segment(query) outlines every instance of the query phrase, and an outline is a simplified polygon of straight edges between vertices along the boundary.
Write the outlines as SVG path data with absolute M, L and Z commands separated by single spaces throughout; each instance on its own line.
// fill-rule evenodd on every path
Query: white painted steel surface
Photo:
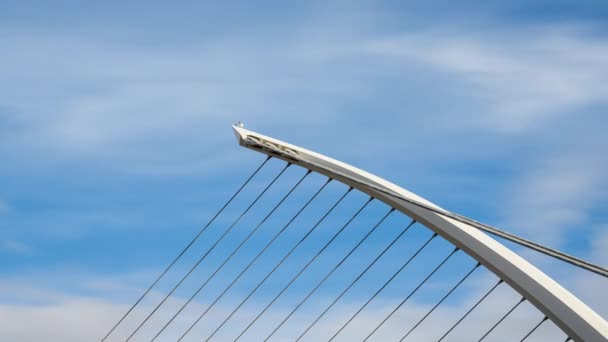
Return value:
M 233 128 L 240 145 L 292 163 L 330 177 L 372 196 L 418 221 L 458 247 L 493 272 L 534 305 L 575 341 L 595 342 L 608 341 L 608 322 L 551 278 L 508 248 L 476 228 L 407 202 L 403 198 L 435 208 L 442 209 L 421 197 L 385 180 L 352 166 L 311 151 L 248 130 L 236 124 Z

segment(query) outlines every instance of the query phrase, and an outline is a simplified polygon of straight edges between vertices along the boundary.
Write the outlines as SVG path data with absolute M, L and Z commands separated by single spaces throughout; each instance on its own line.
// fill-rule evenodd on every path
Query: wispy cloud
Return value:
M 589 216 L 591 210 L 597 206 L 596 202 L 602 199 L 605 194 L 601 191 L 608 180 L 606 173 L 608 166 L 594 153 L 589 154 L 582 151 L 576 151 L 554 158 L 549 158 L 530 165 L 531 171 L 524 173 L 514 186 L 508 197 L 506 211 L 511 218 L 507 225 L 525 234 L 543 242 L 559 246 L 570 230 L 592 223 Z
M 87 41 L 81 37 L 66 37 L 20 35 L 9 38 L 14 48 L 3 56 L 3 64 L 9 79 L 20 80 L 29 75 L 48 85 L 63 84 L 67 89 L 83 84 L 92 85 L 89 91 L 71 92 L 53 91 L 58 97 L 44 99 L 41 105 L 34 107 L 10 97 L 3 98 L 3 103 L 21 113 L 24 125 L 29 127 L 31 132 L 43 135 L 68 149 L 82 149 L 89 151 L 108 145 L 116 147 L 122 143 L 154 137 L 160 134 L 191 136 L 206 130 L 219 119 L 238 115 L 249 116 L 262 112 L 276 119 L 284 105 L 278 95 L 293 96 L 295 92 L 321 93 L 340 90 L 336 87 L 340 80 L 332 81 L 331 77 L 322 77 L 322 70 L 309 74 L 301 71 L 315 69 L 325 63 L 313 57 L 299 57 L 291 44 L 284 46 L 285 41 L 257 42 L 238 40 L 204 42 L 195 46 L 183 46 L 172 50 L 125 47 L 119 44 Z M 32 57 L 46 50 L 49 46 L 60 47 L 44 63 Z M 29 69 L 15 74 L 25 64 L 31 65 Z M 311 116 L 303 116 L 300 120 L 310 120 Z M 46 107 L 53 104 L 51 113 Z
M 452 130 L 466 132 L 468 127 L 483 127 L 488 130 L 523 138 L 522 145 L 533 147 L 511 161 L 519 165 L 511 180 L 505 182 L 508 190 L 496 200 L 503 201 L 504 206 L 496 206 L 508 218 L 504 223 L 507 229 L 518 232 L 542 242 L 559 246 L 570 231 L 589 222 L 590 212 L 605 195 L 601 190 L 608 180 L 606 171 L 608 167 L 601 156 L 607 141 L 597 139 L 602 135 L 595 126 L 579 124 L 587 120 L 603 127 L 608 121 L 586 111 L 589 106 L 608 104 L 608 60 L 602 56 L 608 55 L 608 39 L 601 35 L 596 35 L 587 27 L 565 26 L 541 26 L 527 29 L 478 32 L 447 30 L 414 32 L 371 41 L 367 46 L 369 53 L 387 58 L 394 63 L 416 63 L 432 71 L 452 75 L 452 80 L 464 84 L 462 92 L 478 103 L 477 113 L 470 114 L 462 113 L 446 119 Z
M 201 132 L 206 132 L 206 138 L 216 140 L 211 128 L 239 119 L 247 121 L 263 121 L 263 125 L 278 125 L 287 114 L 290 125 L 332 122 L 342 116 L 340 108 L 354 99 L 376 95 L 388 89 L 383 77 L 393 74 L 391 82 L 398 87 L 405 82 L 415 82 L 421 68 L 428 73 L 436 73 L 452 87 L 460 85 L 459 96 L 476 105 L 467 107 L 473 112 L 441 117 L 432 126 L 447 131 L 464 133 L 480 125 L 488 129 L 505 133 L 519 133 L 542 127 L 561 118 L 574 116 L 574 110 L 606 101 L 608 78 L 608 41 L 576 26 L 532 28 L 534 35 L 527 30 L 496 30 L 483 33 L 452 29 L 383 34 L 368 32 L 366 26 L 350 32 L 323 20 L 314 30 L 301 30 L 299 35 L 278 35 L 268 40 L 254 36 L 178 46 L 170 50 L 122 45 L 117 43 L 92 41 L 79 37 L 25 34 L 5 37 L 13 48 L 2 56 L 2 70 L 10 84 L 32 78 L 45 85 L 45 89 L 28 89 L 37 93 L 40 100 L 35 103 L 20 101 L 28 95 L 13 87 L 7 88 L 1 100 L 4 106 L 15 109 L 22 131 L 15 137 L 25 143 L 36 142 L 83 154 L 118 152 L 141 158 L 145 153 L 141 147 L 156 145 L 157 139 L 182 144 L 195 141 Z M 406 121 L 413 123 L 429 121 L 409 114 Z M 48 51 L 51 45 L 54 52 L 42 60 L 33 57 Z
M 59 340 L 66 342 L 99 339 L 129 307 L 125 304 L 120 304 L 97 297 L 81 296 L 39 290 L 36 296 L 50 296 L 54 300 L 43 305 L 35 304 L 0 304 L 0 334 L 12 340 L 28 342 L 42 339 Z M 482 292 L 482 285 L 459 303 L 440 307 L 412 336 L 412 340 L 438 338 L 465 308 L 470 307 Z M 498 318 L 497 307 L 508 307 L 519 298 L 510 291 L 498 291 L 493 298 L 491 305 L 482 305 L 469 320 L 463 322 L 462 326 L 452 334 L 452 339 L 470 338 L 472 332 L 483 333 L 483 329 L 490 326 Z M 342 339 L 360 338 L 368 333 L 398 304 L 399 299 L 376 302 L 361 314 L 341 335 Z M 428 304 L 418 303 L 413 299 L 378 332 L 377 336 L 384 339 L 398 338 L 431 308 Z M 312 340 L 325 339 L 332 335 L 362 303 L 350 302 L 337 307 L 311 331 L 307 338 Z M 540 314 L 530 307 L 523 306 L 512 319 L 503 326 L 497 336 L 502 336 L 501 341 L 509 341 L 522 336 L 526 327 L 541 318 Z M 208 336 L 216 325 L 232 311 L 234 304 L 224 303 L 214 309 L 188 336 L 193 340 L 202 336 Z M 266 336 L 289 312 L 277 305 L 266 313 L 263 317 L 245 336 L 245 340 L 258 336 Z M 159 311 L 136 336 L 150 338 L 172 315 L 174 310 L 183 304 L 183 299 L 171 298 L 164 306 L 172 309 Z M 164 338 L 179 337 L 206 306 L 193 302 L 165 333 Z M 315 315 L 317 311 L 302 311 L 274 336 L 277 340 L 294 339 L 307 325 Z M 234 338 L 235 333 L 244 328 L 244 323 L 252 319 L 261 309 L 261 303 L 246 308 L 237 315 L 240 319 L 233 319 L 218 335 L 218 339 Z M 141 306 L 112 336 L 125 338 L 152 309 L 160 297 Z M 554 327 L 548 327 L 542 335 L 549 338 L 560 338 L 564 334 Z M 407 325 L 396 322 L 412 322 Z M 429 327 L 441 327 L 436 330 Z
M 515 133 L 539 128 L 564 115 L 573 115 L 572 110 L 596 103 L 606 103 L 608 92 L 608 62 L 605 57 L 608 53 L 608 40 L 601 36 L 595 36 L 582 28 L 549 26 L 537 28 L 488 32 L 431 31 L 407 34 L 373 41 L 368 46 L 369 51 L 378 55 L 400 59 L 405 62 L 414 61 L 462 79 L 469 88 L 462 93 L 469 93 L 472 98 L 480 100 L 487 108 L 487 112 L 467 119 L 485 124 L 487 128 L 507 133 Z

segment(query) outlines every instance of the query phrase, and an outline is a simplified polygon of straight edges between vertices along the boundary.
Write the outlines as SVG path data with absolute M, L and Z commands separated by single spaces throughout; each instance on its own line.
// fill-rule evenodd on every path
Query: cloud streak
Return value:
M 53 298 L 52 302 L 43 305 L 33 304 L 0 304 L 0 335 L 15 341 L 61 340 L 66 342 L 99 339 L 127 309 L 127 305 L 116 303 L 96 297 L 75 295 L 38 290 L 37 298 Z M 447 329 L 460 314 L 476 300 L 481 290 L 481 286 L 458 303 L 442 306 L 411 336 L 412 340 L 436 338 Z M 481 306 L 478 311 L 451 335 L 451 341 L 470 337 L 471 330 L 483 333 L 499 316 L 498 308 L 508 308 L 516 298 L 510 291 L 497 292 L 490 305 Z M 394 300 L 381 300 L 364 311 L 341 335 L 340 340 L 348 340 L 368 334 L 398 301 Z M 430 305 L 419 303 L 413 300 L 379 331 L 377 337 L 394 339 L 399 337 L 430 309 Z M 356 309 L 360 303 L 350 302 L 335 308 L 308 336 L 307 340 L 327 339 Z M 530 308 L 523 307 L 512 320 L 505 323 L 495 337 L 502 341 L 510 341 L 524 334 L 528 325 L 540 318 L 539 313 Z M 189 341 L 208 335 L 213 329 L 234 307 L 230 304 L 223 304 L 217 308 L 188 335 Z M 267 335 L 287 313 L 284 308 L 276 307 L 267 312 L 246 336 L 244 340 Z M 203 305 L 194 302 L 163 335 L 163 339 L 170 340 L 181 335 L 198 314 L 204 309 Z M 141 338 L 150 338 L 183 302 L 183 299 L 171 298 L 166 305 L 167 309 L 160 311 L 137 336 Z M 276 340 L 292 339 L 305 328 L 317 311 L 302 311 L 275 336 Z M 245 309 L 221 331 L 217 338 L 233 338 L 235 333 L 244 327 L 244 322 L 254 317 L 262 305 L 257 303 Z M 158 296 L 153 296 L 153 300 L 143 306 L 121 326 L 113 338 L 118 340 L 127 336 L 153 307 L 152 303 L 159 300 Z M 560 338 L 564 334 L 554 327 L 549 327 L 537 336 L 546 339 Z M 394 322 L 408 322 L 405 326 Z M 24 292 L 14 287 L 13 291 Z
M 597 103 L 606 103 L 608 71 L 608 63 L 604 57 L 608 52 L 608 42 L 602 38 L 595 38 L 575 27 L 549 27 L 516 31 L 482 33 L 441 31 L 422 32 L 378 40 L 369 44 L 369 52 L 383 56 L 415 61 L 441 71 L 453 74 L 467 83 L 481 101 L 487 105 L 488 113 L 479 120 L 490 129 L 505 133 L 519 133 L 538 128 L 562 116 L 570 114 L 571 110 Z

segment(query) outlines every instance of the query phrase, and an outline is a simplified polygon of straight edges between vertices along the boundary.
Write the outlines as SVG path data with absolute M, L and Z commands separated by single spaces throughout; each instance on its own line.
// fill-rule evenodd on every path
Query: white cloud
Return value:
M 108 311 L 118 313 L 118 310 L 108 307 L 102 302 L 85 299 L 81 300 L 70 300 L 58 305 L 42 306 L 24 306 L 0 305 L 0 332 L 5 339 L 15 341 L 39 341 L 43 340 L 54 341 L 80 341 L 98 338 L 100 331 L 100 326 L 109 325 Z
M 513 31 L 476 32 L 426 31 L 371 41 L 367 49 L 372 54 L 399 59 L 404 63 L 414 61 L 453 75 L 463 80 L 470 87 L 461 93 L 483 101 L 487 106 L 487 112 L 481 109 L 485 114 L 477 114 L 463 121 L 481 122 L 488 128 L 507 133 L 517 133 L 539 128 L 575 109 L 594 103 L 605 103 L 608 96 L 608 61 L 605 57 L 608 53 L 608 39 L 587 34 L 582 29 L 574 27 L 548 27 L 539 29 L 529 28 Z
M 7 38 L 13 48 L 1 57 L 1 70 L 7 74 L 4 95 L 1 99 L 3 104 L 17 111 L 27 132 L 69 151 L 99 152 L 107 149 L 122 150 L 127 146 L 152 139 L 183 137 L 196 138 L 203 134 L 208 138 L 218 124 L 226 125 L 238 119 L 280 120 L 287 110 L 312 113 L 315 105 L 339 94 L 342 90 L 354 88 L 345 80 L 323 74 L 328 66 L 315 58 L 298 56 L 293 50 L 299 47 L 281 41 L 271 42 L 258 41 L 254 44 L 243 40 L 207 41 L 195 46 L 183 46 L 172 50 L 136 48 L 105 42 L 93 42 L 77 37 L 66 37 L 18 35 Z M 42 91 L 55 96 L 43 96 L 35 105 L 23 100 L 27 94 L 8 87 L 11 81 L 19 81 L 31 76 L 49 89 L 30 89 L 28 93 Z M 328 117 L 326 112 L 318 115 L 289 116 L 292 121 L 315 121 Z M 51 48 L 53 52 L 43 61 L 35 57 Z M 315 96 L 316 101 L 309 104 L 299 93 Z M 89 91 L 78 90 L 82 84 L 89 86 Z M 303 109 L 298 103 L 307 105 Z
M 368 25 L 341 27 L 353 23 L 334 18 L 327 20 L 311 19 L 311 24 L 298 27 L 297 34 L 278 33 L 264 40 L 254 35 L 196 42 L 167 49 L 134 46 L 73 36 L 2 34 L 7 46 L 13 47 L 0 56 L 0 67 L 6 79 L 1 103 L 19 112 L 28 134 L 20 135 L 31 141 L 31 134 L 68 150 L 96 152 L 100 149 L 124 150 L 135 142 L 150 139 L 213 133 L 209 128 L 239 119 L 274 124 L 287 121 L 292 125 L 302 122 L 321 124 L 343 116 L 339 108 L 351 100 L 382 93 L 382 89 L 392 87 L 379 81 L 386 75 L 396 75 L 390 80 L 396 86 L 414 82 L 412 70 L 426 67 L 425 72 L 438 72 L 451 81 L 471 86 L 460 95 L 474 94 L 467 99 L 483 102 L 475 112 L 486 115 L 461 114 L 446 118 L 444 128 L 461 129 L 463 123 L 477 124 L 481 121 L 491 129 L 510 132 L 539 127 L 570 109 L 605 100 L 607 92 L 608 64 L 603 57 L 608 49 L 606 40 L 566 28 L 547 28 L 534 31 L 514 31 L 478 33 L 448 30 L 380 34 L 372 32 Z M 34 78 L 43 88 L 29 88 L 27 93 L 9 84 Z M 25 101 L 36 92 L 37 102 Z M 407 120 L 418 122 L 413 114 Z M 43 60 L 36 57 L 42 54 L 48 56 Z M 397 107 L 402 99 L 393 99 Z M 372 16 L 368 21 L 383 20 Z
M 510 231 L 515 232 L 544 244 L 560 247 L 569 233 L 591 234 L 586 224 L 592 223 L 590 212 L 606 197 L 602 190 L 608 182 L 608 166 L 601 156 L 608 146 L 598 127 L 605 127 L 606 118 L 590 117 L 583 110 L 589 105 L 608 104 L 608 61 L 604 56 L 608 55 L 608 40 L 577 27 L 544 27 L 534 29 L 481 32 L 469 32 L 444 30 L 399 34 L 388 38 L 371 40 L 366 49 L 370 54 L 387 58 L 395 63 L 416 63 L 436 72 L 450 74 L 466 85 L 462 93 L 470 93 L 470 98 L 481 100 L 477 114 L 458 114 L 448 120 L 455 130 L 481 125 L 488 130 L 521 136 L 524 144 L 539 151 L 530 155 L 522 153 L 516 162 L 515 179 L 504 181 L 506 191 L 489 199 L 497 202 L 496 208 L 505 219 L 501 226 Z
M 26 342 L 44 340 L 61 341 L 99 340 L 128 308 L 127 304 L 119 304 L 99 297 L 79 296 L 45 290 L 32 291 L 28 293 L 35 293 L 37 298 L 53 298 L 44 304 L 28 303 L 6 303 L 0 305 L 0 335 L 9 340 Z M 503 289 L 494 295 L 491 301 L 484 304 L 452 334 L 452 340 L 469 339 L 472 333 L 482 334 L 499 316 L 501 311 L 505 311 L 519 298 L 510 291 Z M 424 336 L 436 338 L 446 330 L 464 310 L 472 305 L 488 284 L 484 282 L 459 303 L 442 306 L 411 336 L 411 340 L 421 340 Z M 395 299 L 375 302 L 356 319 L 343 333 L 340 340 L 350 340 L 356 336 L 360 337 L 370 332 L 373 328 L 399 301 Z M 398 338 L 431 307 L 427 305 L 412 300 L 379 331 L 377 337 Z M 528 327 L 541 318 L 537 311 L 523 305 L 521 309 L 493 336 L 501 341 L 510 341 L 523 335 Z M 308 340 L 325 339 L 338 329 L 361 303 L 343 303 L 330 312 L 308 336 Z M 212 311 L 188 336 L 187 340 L 196 340 L 208 335 L 236 305 L 227 301 Z M 182 304 L 184 300 L 172 298 L 165 305 L 136 336 L 140 339 L 150 339 Z M 266 313 L 263 317 L 245 336 L 244 342 L 267 335 L 272 329 L 287 313 L 286 309 L 277 306 Z M 229 323 L 217 336 L 219 340 L 232 338 L 261 310 L 262 304 L 252 302 Z M 151 310 L 159 298 L 156 293 L 133 313 L 116 332 L 111 340 L 123 340 Z M 275 340 L 292 339 L 304 329 L 318 311 L 318 305 L 315 310 L 308 309 L 297 315 L 275 336 Z M 204 307 L 199 304 L 192 304 L 166 332 L 161 340 L 171 340 L 182 334 Z M 540 336 L 549 340 L 564 335 L 554 327 L 548 327 Z M 11 291 L 23 293 L 14 283 Z M 27 288 L 32 288 L 32 284 L 25 284 Z M 11 289 L 5 286 L 4 290 Z
M 608 41 L 577 28 L 549 27 L 532 30 L 477 32 L 449 30 L 376 34 L 366 25 L 349 26 L 350 20 L 333 20 L 310 20 L 315 24 L 298 27 L 297 34 L 278 33 L 264 40 L 254 35 L 193 42 L 168 49 L 145 47 L 109 41 L 97 41 L 76 35 L 2 34 L 7 46 L 13 47 L 0 56 L 0 69 L 4 76 L 0 102 L 13 112 L 18 129 L 9 132 L 14 146 L 32 146 L 82 158 L 112 158 L 110 165 L 129 165 L 138 172 L 167 172 L 167 165 L 197 169 L 191 150 L 202 150 L 207 143 L 219 147 L 220 131 L 236 120 L 255 123 L 260 127 L 332 129 L 338 123 L 348 121 L 353 101 L 381 97 L 390 90 L 406 85 L 415 85 L 420 74 L 439 74 L 439 78 L 431 93 L 441 90 L 458 93 L 459 98 L 447 100 L 466 103 L 466 110 L 439 114 L 435 108 L 409 108 L 424 115 L 401 113 L 403 96 L 379 100 L 397 113 L 391 120 L 399 130 L 378 119 L 383 128 L 375 133 L 373 125 L 366 127 L 367 144 L 355 153 L 368 154 L 371 149 L 391 152 L 383 137 L 402 132 L 403 125 L 420 126 L 420 130 L 411 131 L 412 138 L 429 139 L 428 134 L 435 135 L 427 149 L 442 145 L 439 136 L 450 140 L 450 146 L 475 139 L 469 134 L 486 130 L 508 133 L 534 132 L 557 120 L 564 120 L 562 127 L 581 118 L 574 111 L 588 105 L 605 102 L 608 94 L 608 62 L 602 57 L 608 53 Z M 23 88 L 11 84 L 34 80 L 40 86 Z M 366 21 L 382 20 L 373 16 Z M 165 153 L 179 149 L 181 153 Z
M 549 245 L 559 246 L 568 232 L 578 228 L 580 232 L 584 231 L 585 224 L 590 222 L 589 212 L 604 195 L 601 190 L 608 180 L 605 175 L 608 165 L 599 159 L 596 154 L 576 150 L 557 157 L 530 163 L 531 171 L 524 172 L 509 193 L 505 212 L 510 217 L 505 225 L 528 236 Z
M 253 42 L 241 39 L 202 42 L 170 49 L 148 49 L 109 42 L 92 41 L 85 37 L 26 34 L 10 35 L 4 34 L 5 44 L 13 47 L 0 55 L 0 71 L 5 75 L 0 83 L 0 102 L 9 112 L 6 116 L 15 128 L 7 131 L 2 138 L 22 157 L 36 153 L 44 158 L 77 159 L 98 161 L 104 166 L 142 174 L 197 174 L 215 167 L 225 167 L 237 162 L 221 149 L 234 147 L 229 125 L 239 120 L 259 123 L 258 127 L 288 122 L 290 126 L 307 125 L 321 125 L 333 119 L 341 97 L 355 97 L 362 91 L 352 75 L 333 70 L 333 64 L 313 56 L 299 55 L 299 42 L 292 44 L 287 40 L 257 40 Z M 39 85 L 25 88 L 11 86 L 22 81 Z M 205 153 L 206 160 L 201 159 L 201 153 Z

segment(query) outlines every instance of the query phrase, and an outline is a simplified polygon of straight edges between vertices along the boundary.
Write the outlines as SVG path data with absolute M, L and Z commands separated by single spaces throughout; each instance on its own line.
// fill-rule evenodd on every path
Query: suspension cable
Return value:
M 215 303 L 245 274 L 247 270 L 251 268 L 261 256 L 281 235 L 293 222 L 309 205 L 333 179 L 329 178 L 327 180 L 299 210 L 296 214 L 292 216 L 288 222 L 284 225 L 256 256 L 239 274 L 214 302 Z M 193 299 L 197 296 L 207 283 L 207 280 L 188 300 L 173 316 L 154 337 L 151 341 L 155 341 L 160 335 L 174 320 Z M 302 180 L 311 173 L 310 169 L 302 179 Z M 213 305 L 212 303 L 206 311 L 209 311 Z
M 358 315 L 361 312 L 385 289 L 392 280 L 396 278 L 399 273 L 422 251 L 430 242 L 438 236 L 437 233 L 433 233 L 431 237 L 425 241 L 425 243 L 416 250 L 416 252 L 404 263 L 402 265 L 398 270 L 394 272 L 390 278 L 363 304 L 348 320 L 347 322 L 343 324 L 339 330 L 335 333 L 329 341 L 335 339 Z
M 445 257 L 441 263 L 421 282 L 418 285 L 406 298 L 402 300 L 400 304 L 395 308 L 393 310 L 372 332 L 363 340 L 363 342 L 367 341 L 372 335 L 382 327 L 384 323 L 388 321 L 388 319 L 402 307 L 426 282 L 460 249 L 457 247 L 446 257 Z
M 168 266 L 164 270 L 147 289 L 118 321 L 107 333 L 101 340 L 101 342 L 105 341 L 112 333 L 124 320 L 135 308 L 152 289 L 190 248 L 198 239 L 203 233 L 216 219 L 246 186 L 253 178 L 266 164 L 272 157 L 268 156 L 229 199 L 202 229 L 195 236 Z
M 527 333 L 520 341 L 521 342 L 523 342 L 537 330 L 544 322 L 548 320 L 548 318 L 547 316 L 543 316 L 545 317 Z
M 497 283 L 478 300 L 453 326 L 452 324 L 451 328 L 436 342 L 440 342 L 465 319 L 468 315 L 490 295 L 499 285 L 503 283 L 503 279 L 499 279 Z
M 494 324 L 478 341 L 479 342 L 480 342 L 486 338 L 490 333 L 508 317 L 518 306 L 526 300 L 525 297 L 522 297 L 505 315 L 501 317 L 501 319 Z
M 384 249 L 358 276 L 354 279 L 320 315 L 310 324 L 308 326 L 299 336 L 296 341 L 298 341 L 305 336 L 308 332 L 329 310 L 349 291 L 378 260 L 400 239 L 416 222 L 415 220 L 412 220 L 410 224 L 405 227 Z M 292 313 L 296 311 L 294 310 Z
M 242 306 L 265 282 L 289 257 L 310 235 L 325 219 L 342 201 L 354 188 L 350 187 L 332 206 L 313 226 L 298 242 L 281 260 L 265 277 L 248 295 L 238 306 Z M 235 341 L 245 334 L 245 333 L 269 307 L 271 305 L 267 305 L 263 311 L 259 313 L 239 335 L 235 340 Z
M 210 248 L 191 268 L 186 275 L 182 277 L 182 278 L 151 312 L 146 317 L 131 334 L 125 341 L 129 341 L 154 314 L 178 288 L 194 271 L 198 266 L 209 254 L 237 224 L 245 215 L 258 201 L 266 192 L 279 178 L 287 169 L 292 164 L 288 163 L 275 177 L 245 210 Z
M 367 232 L 367 233 L 348 253 L 319 283 L 306 297 L 303 301 L 298 304 L 298 307 L 304 303 L 331 275 L 334 271 L 338 269 L 359 246 L 374 232 L 395 209 L 391 208 L 380 220 L 374 226 L 371 230 Z M 205 341 L 209 341 L 239 309 L 237 308 L 222 322 Z
M 315 255 L 287 284 L 272 300 L 264 309 L 265 312 L 298 278 L 302 273 L 308 269 L 308 268 L 317 258 L 344 230 L 361 212 L 374 198 L 370 196 L 370 197 L 364 205 L 360 207 L 357 211 L 342 227 L 339 231 L 334 234 L 334 235 Z M 271 337 L 269 336 L 264 339 L 264 342 L 269 341 L 267 340 Z
M 396 199 L 400 200 L 432 212 L 468 225 L 491 234 L 502 238 L 538 252 L 602 276 L 608 278 L 608 268 L 601 266 L 552 248 L 540 244 L 505 231 L 487 224 L 482 223 L 467 217 L 428 205 L 406 197 L 393 191 L 388 190 L 367 182 L 355 179 L 344 173 L 334 169 L 329 169 L 332 174 L 346 178 L 351 182 L 373 190 Z M 305 161 L 297 159 L 296 160 L 303 165 L 313 166 L 325 170 L 329 170 L 326 166 L 310 160 Z M 267 147 L 250 139 L 245 142 L 250 146 L 262 150 L 262 153 L 269 153 Z M 270 153 L 274 153 L 281 158 L 286 158 L 284 153 L 272 150 Z M 287 159 L 293 159 L 293 156 L 288 156 Z
M 391 195 L 409 203 L 432 212 L 468 225 L 485 232 L 504 239 L 540 253 L 570 264 L 577 267 L 597 274 L 608 279 L 608 268 L 598 265 L 588 261 L 568 254 L 553 248 L 548 247 L 541 244 L 494 227 L 477 221 L 461 215 L 435 208 L 417 201 L 408 199 L 402 196 L 397 196 L 391 193 Z
M 394 210 L 394 208 L 391 208 L 373 227 L 345 256 L 341 259 L 339 263 L 335 265 L 331 271 L 327 274 L 323 278 L 294 308 L 273 331 L 267 338 L 269 338 L 274 335 L 293 314 L 310 298 L 339 267 L 353 254 L 355 250 L 359 248 L 363 243 L 385 220 Z M 298 338 L 296 341 L 300 340 Z
M 291 254 L 319 225 L 336 207 L 353 189 L 351 186 L 342 196 L 323 216 L 314 226 L 298 243 L 279 263 L 256 287 L 245 299 L 241 304 L 245 302 L 273 273 Z M 201 314 L 190 326 L 182 335 L 178 340 L 178 342 L 182 340 L 198 323 L 203 317 Z
M 391 209 L 365 236 L 357 245 L 353 250 L 351 250 L 347 257 L 350 256 L 355 249 L 360 246 L 363 241 L 369 237 L 378 226 L 392 213 L 394 209 Z M 206 342 L 210 340 L 232 317 L 240 308 L 242 306 L 240 305 L 235 309 L 230 313 L 230 314 L 209 336 L 205 341 Z M 341 263 L 344 262 L 344 258 Z M 371 200 L 366 203 L 366 204 L 370 202 Z
M 444 295 L 415 325 L 398 341 L 401 342 L 407 338 L 430 314 L 461 285 L 475 270 L 482 265 L 478 262 L 465 276 L 461 278 L 459 282 L 451 288 L 449 292 Z
M 219 267 L 217 267 L 211 275 L 201 286 L 198 291 L 202 290 L 213 278 L 217 274 L 222 270 L 224 266 L 228 263 L 249 240 L 263 225 L 272 215 L 285 201 L 298 187 L 311 172 L 309 169 L 298 181 L 281 199 L 267 214 L 255 227 L 252 231 L 248 233 L 248 234 L 222 263 Z M 216 298 L 212 304 L 208 306 L 194 324 L 193 323 L 187 331 L 191 330 L 214 305 L 218 301 L 221 296 Z

